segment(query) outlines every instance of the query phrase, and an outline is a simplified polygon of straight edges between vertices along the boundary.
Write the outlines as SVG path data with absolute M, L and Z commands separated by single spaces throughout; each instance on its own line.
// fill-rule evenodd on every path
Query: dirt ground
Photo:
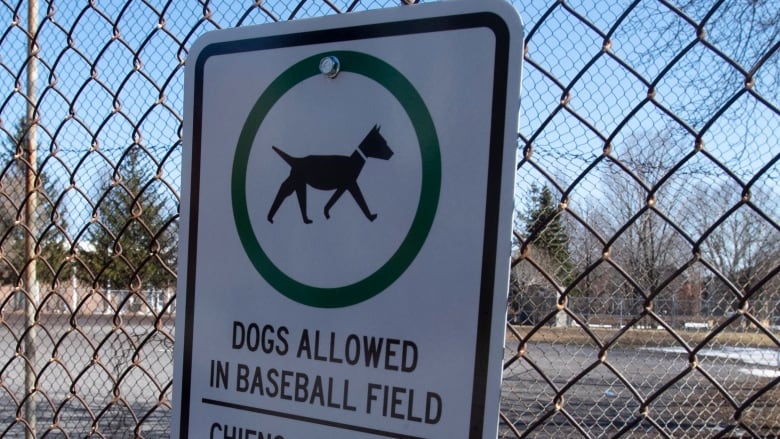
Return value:
M 632 330 L 624 333 L 605 351 L 601 348 L 611 342 L 618 332 L 610 329 L 594 329 L 593 334 L 601 344 L 596 343 L 583 331 L 576 328 L 541 328 L 530 337 L 528 343 L 522 344 L 518 337 L 528 337 L 532 327 L 518 327 L 516 333 L 507 335 L 504 379 L 502 387 L 502 413 L 508 422 L 501 422 L 500 438 L 529 437 L 654 437 L 696 438 L 716 436 L 727 437 L 780 437 L 780 363 L 780 349 L 766 334 L 734 332 L 721 334 L 710 340 L 696 356 L 689 355 L 679 341 L 662 330 Z M 706 340 L 707 332 L 678 332 L 679 338 L 692 347 Z

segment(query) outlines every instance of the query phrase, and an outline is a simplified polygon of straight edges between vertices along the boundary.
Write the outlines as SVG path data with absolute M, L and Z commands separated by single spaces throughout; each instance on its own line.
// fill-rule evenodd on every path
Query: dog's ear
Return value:
M 374 128 L 372 129 L 378 133 L 380 130 L 381 126 L 380 126 L 377 124 L 375 124 Z

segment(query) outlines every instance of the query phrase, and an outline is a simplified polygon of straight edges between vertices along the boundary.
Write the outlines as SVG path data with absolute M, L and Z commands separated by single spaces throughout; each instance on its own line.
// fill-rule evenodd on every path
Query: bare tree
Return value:
M 677 153 L 682 146 L 669 131 L 657 133 L 639 134 L 631 137 L 626 143 L 626 147 L 617 152 L 603 177 L 612 206 L 609 212 L 598 212 L 593 219 L 609 237 L 611 257 L 624 268 L 636 285 L 647 294 L 656 291 L 676 267 L 680 266 L 686 259 L 686 250 L 689 246 L 674 228 L 671 221 L 667 219 L 680 206 L 685 194 L 683 181 L 686 177 L 677 173 L 669 174 L 676 162 Z M 637 291 L 625 291 L 624 294 L 633 294 Z
M 700 184 L 696 191 L 697 196 L 693 201 L 697 230 L 701 237 L 700 251 L 702 259 L 710 269 L 704 273 L 709 281 L 707 287 L 713 312 L 722 313 L 733 311 L 740 294 L 749 294 L 753 301 L 778 301 L 780 294 L 772 285 L 764 285 L 759 289 L 753 288 L 758 284 L 775 268 L 780 254 L 780 232 L 757 212 L 752 205 L 739 196 L 742 189 L 726 181 L 712 185 Z
M 665 81 L 676 84 L 675 89 L 688 91 L 684 97 L 668 100 L 674 112 L 697 125 L 707 120 L 734 95 L 748 89 L 756 90 L 766 98 L 776 102 L 780 96 L 780 58 L 776 55 L 780 48 L 780 2 L 771 0 L 729 1 L 716 2 L 709 0 L 684 0 L 678 4 L 659 2 L 644 3 L 628 17 L 624 31 L 626 36 L 653 35 L 654 44 L 643 47 L 636 45 L 638 58 L 632 61 L 647 75 L 648 80 L 663 86 Z M 659 67 L 667 60 L 675 63 L 670 71 Z M 732 116 L 742 118 L 742 113 Z
M 512 267 L 510 278 L 510 293 L 508 310 L 510 321 L 519 324 L 539 324 L 551 312 L 555 309 L 559 294 L 559 287 L 555 279 L 554 269 L 558 263 L 545 249 L 536 247 L 533 243 L 526 247 L 528 255 Z M 563 326 L 565 321 L 565 314 L 559 312 L 548 324 L 558 326 Z

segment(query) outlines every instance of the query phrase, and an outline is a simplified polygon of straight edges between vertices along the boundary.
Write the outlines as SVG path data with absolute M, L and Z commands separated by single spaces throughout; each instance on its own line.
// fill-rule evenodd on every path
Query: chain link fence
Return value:
M 515 3 L 527 26 L 519 136 L 513 266 L 510 290 L 499 437 L 767 437 L 780 435 L 780 224 L 780 141 L 780 3 L 772 1 L 648 0 L 602 2 L 539 0 Z M 0 435 L 4 437 L 169 437 L 177 228 L 180 172 L 183 72 L 191 42 L 208 30 L 402 5 L 403 1 L 214 1 L 36 2 L 0 2 L 0 151 Z

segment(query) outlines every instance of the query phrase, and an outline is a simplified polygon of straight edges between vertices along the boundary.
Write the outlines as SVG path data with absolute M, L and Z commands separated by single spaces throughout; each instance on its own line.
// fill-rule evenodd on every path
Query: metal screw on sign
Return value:
M 340 63 L 338 58 L 334 56 L 328 56 L 324 57 L 320 60 L 319 67 L 320 72 L 326 76 L 331 79 L 335 78 L 339 74 L 340 68 Z

